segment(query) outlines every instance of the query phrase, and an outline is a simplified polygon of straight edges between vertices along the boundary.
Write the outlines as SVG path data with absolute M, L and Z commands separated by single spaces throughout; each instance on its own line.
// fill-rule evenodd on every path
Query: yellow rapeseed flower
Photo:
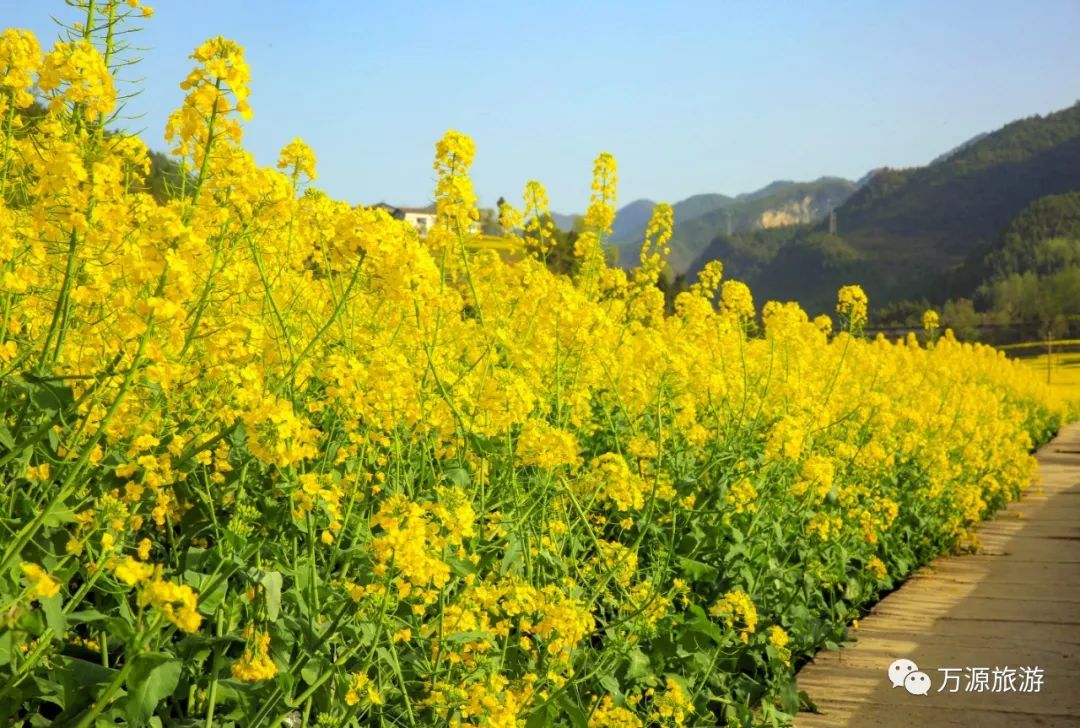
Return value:
M 60 582 L 51 576 L 38 564 L 27 562 L 22 562 L 20 566 L 35 598 L 47 598 L 58 595 L 60 589 Z

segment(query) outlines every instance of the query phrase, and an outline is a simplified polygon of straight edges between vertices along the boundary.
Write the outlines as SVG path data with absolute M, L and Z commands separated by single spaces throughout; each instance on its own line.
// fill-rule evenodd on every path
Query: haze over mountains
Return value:
M 757 191 L 731 196 L 713 193 L 694 195 L 673 205 L 675 228 L 671 243 L 670 266 L 675 273 L 686 273 L 717 235 L 750 231 L 811 222 L 822 219 L 830 210 L 846 201 L 857 188 L 857 183 L 840 178 L 823 177 L 812 182 L 775 181 Z M 656 202 L 640 198 L 617 210 L 609 244 L 619 249 L 617 262 L 627 268 L 635 265 L 647 224 Z M 577 216 L 552 214 L 556 224 L 565 229 L 571 228 Z
M 838 286 L 858 281 L 878 305 L 922 296 L 932 300 L 971 295 L 978 283 L 973 262 L 995 249 L 1008 223 L 1036 199 L 1080 189 L 1080 103 L 1059 112 L 1017 120 L 998 130 L 979 135 L 940 156 L 924 167 L 874 170 L 857 182 L 827 176 L 811 182 L 777 181 L 757 191 L 732 197 L 716 194 L 695 195 L 674 205 L 675 228 L 669 261 L 672 273 L 693 276 L 708 260 L 719 259 L 725 264 L 725 277 L 746 280 L 758 299 L 798 300 L 810 311 L 830 310 Z M 633 266 L 654 202 L 636 199 L 618 211 L 609 243 L 618 249 L 620 265 Z M 828 212 L 835 209 L 836 235 L 829 232 Z M 555 216 L 558 225 L 572 224 L 573 216 Z

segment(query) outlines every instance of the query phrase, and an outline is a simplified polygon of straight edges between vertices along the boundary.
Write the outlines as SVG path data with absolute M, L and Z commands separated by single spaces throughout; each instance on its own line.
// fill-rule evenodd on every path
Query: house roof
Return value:
M 395 217 L 403 216 L 405 213 L 419 215 L 436 215 L 436 210 L 435 205 L 431 205 L 424 207 L 395 206 L 381 201 L 380 202 L 370 206 L 370 209 L 384 209 Z

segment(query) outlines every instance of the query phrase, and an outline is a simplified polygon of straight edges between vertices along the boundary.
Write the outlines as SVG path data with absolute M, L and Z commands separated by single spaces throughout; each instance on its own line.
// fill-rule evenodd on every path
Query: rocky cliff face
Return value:
M 820 219 L 828 213 L 827 202 L 816 199 L 814 195 L 806 195 L 800 199 L 791 200 L 775 208 L 764 210 L 759 217 L 758 223 L 761 228 L 769 228 L 806 223 Z

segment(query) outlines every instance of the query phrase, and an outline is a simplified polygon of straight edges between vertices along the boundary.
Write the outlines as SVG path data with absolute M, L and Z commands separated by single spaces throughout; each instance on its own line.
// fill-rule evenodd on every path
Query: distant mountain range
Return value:
M 797 299 L 812 309 L 826 310 L 832 306 L 837 286 L 858 281 L 878 305 L 921 296 L 935 302 L 949 297 L 970 296 L 981 281 L 961 275 L 966 261 L 998 245 L 1004 230 L 1022 210 L 1038 198 L 1080 190 L 1080 103 L 1065 110 L 1015 121 L 996 131 L 975 138 L 924 167 L 880 171 L 836 210 L 837 235 L 829 235 L 824 222 L 790 229 L 784 241 L 773 241 L 776 252 L 755 271 L 748 271 L 747 281 L 759 298 Z M 723 258 L 729 248 L 746 247 L 749 241 L 714 240 L 690 268 L 696 271 L 711 257 Z
M 820 220 L 833 208 L 840 205 L 856 191 L 857 184 L 848 180 L 832 177 L 824 177 L 812 182 L 776 181 L 758 190 L 733 197 L 720 194 L 703 194 L 692 196 L 673 205 L 675 229 L 672 237 L 669 264 L 676 273 L 686 272 L 717 235 L 773 228 Z M 640 198 L 617 210 L 609 244 L 619 249 L 618 262 L 627 268 L 635 265 L 649 219 L 656 202 Z M 557 225 L 566 230 L 573 225 L 576 216 L 553 215 Z
M 933 159 L 927 166 L 904 169 L 876 168 L 856 182 L 827 176 L 811 182 L 776 181 L 756 191 L 731 197 L 718 194 L 695 195 L 674 205 L 675 226 L 669 263 L 673 273 L 694 277 L 707 260 L 718 259 L 725 264 L 725 276 L 747 281 L 758 299 L 798 300 L 811 311 L 830 311 L 839 285 L 860 282 L 876 305 L 923 296 L 932 301 L 971 294 L 980 281 L 972 279 L 970 261 L 994 247 L 1012 218 L 1034 201 L 1045 196 L 1080 190 L 1080 103 L 1059 112 L 1017 120 L 998 130 L 981 134 Z M 618 249 L 620 265 L 634 266 L 654 201 L 636 200 L 618 210 L 609 244 Z M 575 216 L 555 216 L 556 223 L 569 229 Z M 829 233 L 829 210 L 835 210 L 836 234 Z
M 932 160 L 928 165 L 934 165 L 943 162 L 982 140 L 990 134 L 987 132 L 983 132 L 975 136 L 950 150 L 939 155 Z

